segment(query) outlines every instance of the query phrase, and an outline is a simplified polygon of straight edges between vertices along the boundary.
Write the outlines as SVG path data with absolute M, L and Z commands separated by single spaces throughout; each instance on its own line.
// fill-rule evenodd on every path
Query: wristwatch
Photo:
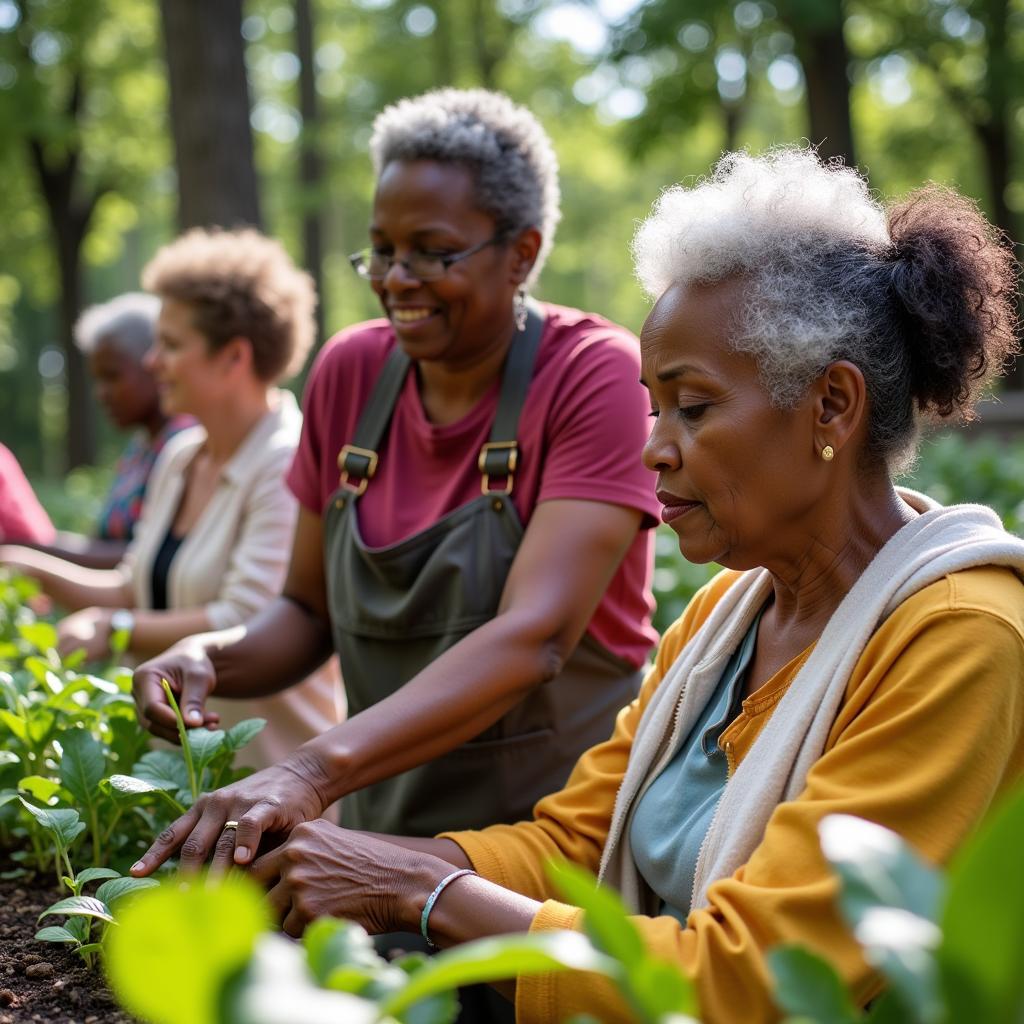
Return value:
M 128 609 L 117 609 L 112 613 L 110 621 L 112 632 L 126 631 L 130 637 L 134 629 L 135 623 L 135 617 L 133 612 Z

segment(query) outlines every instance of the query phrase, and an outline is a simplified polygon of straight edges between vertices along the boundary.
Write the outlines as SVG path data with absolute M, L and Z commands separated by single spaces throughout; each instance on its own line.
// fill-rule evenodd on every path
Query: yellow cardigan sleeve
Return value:
M 812 769 L 800 797 L 777 807 L 752 858 L 733 875 L 709 887 L 709 905 L 692 913 L 684 927 L 670 917 L 633 918 L 652 953 L 678 965 L 696 981 L 704 1024 L 754 1024 L 777 1019 L 763 954 L 778 943 L 799 942 L 832 961 L 861 1004 L 880 991 L 879 979 L 868 969 L 835 908 L 836 883 L 820 852 L 816 828 L 823 815 L 835 812 L 854 814 L 895 829 L 931 861 L 944 864 L 1003 792 L 1024 773 L 1024 596 L 1020 581 L 1007 570 L 983 568 L 952 575 L 910 598 L 875 633 L 857 664 L 822 757 Z M 586 1011 L 607 1022 L 631 1020 L 625 1008 L 606 983 L 589 975 L 554 974 L 517 982 L 517 1020 L 525 1024 L 548 1024 Z M 500 883 L 522 892 L 526 881 L 542 899 L 536 865 L 527 868 L 525 852 L 506 860 L 504 844 L 495 843 L 494 858 L 504 873 Z M 548 899 L 533 922 L 532 930 L 581 926 L 582 912 Z M 550 808 L 586 820 L 590 811 L 551 799 Z M 578 851 L 574 844 L 565 852 L 552 843 L 531 848 L 534 856 Z M 574 835 L 571 821 L 562 821 L 547 834 Z

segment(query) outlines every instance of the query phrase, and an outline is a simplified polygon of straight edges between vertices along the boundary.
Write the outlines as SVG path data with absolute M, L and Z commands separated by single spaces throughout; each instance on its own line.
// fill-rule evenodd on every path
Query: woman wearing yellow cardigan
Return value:
M 818 848 L 817 823 L 833 811 L 858 815 L 897 830 L 932 861 L 945 862 L 1024 766 L 1024 542 L 1008 535 L 992 512 L 975 505 L 947 509 L 893 484 L 893 474 L 910 460 L 922 421 L 969 415 L 977 394 L 1014 352 L 1013 258 L 971 203 L 933 187 L 884 212 L 854 170 L 819 164 L 813 152 L 789 149 L 761 158 L 727 155 L 707 182 L 666 192 L 635 241 L 639 276 L 657 301 L 642 333 L 642 369 L 654 412 L 643 460 L 656 473 L 663 512 L 688 560 L 726 565 L 668 632 L 639 698 L 620 713 L 612 738 L 584 754 L 563 790 L 537 803 L 533 821 L 419 841 L 344 831 L 322 821 L 305 823 L 252 867 L 290 934 L 323 913 L 354 918 L 376 932 L 422 929 L 440 947 L 503 932 L 580 927 L 581 911 L 557 902 L 542 867 L 561 856 L 594 870 L 621 891 L 649 948 L 694 977 L 705 1022 L 747 1024 L 776 1018 L 763 954 L 778 943 L 801 942 L 832 960 L 861 1005 L 881 989 L 835 909 L 837 886 Z M 517 1020 L 552 1023 L 586 1011 L 605 1021 L 630 1018 L 607 984 L 585 974 L 519 979 L 515 994 Z

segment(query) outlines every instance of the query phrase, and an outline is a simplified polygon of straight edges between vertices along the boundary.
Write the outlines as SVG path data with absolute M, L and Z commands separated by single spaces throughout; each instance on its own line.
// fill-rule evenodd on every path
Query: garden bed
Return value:
M 61 895 L 53 885 L 41 885 L 25 878 L 0 882 L 0 1024 L 134 1024 L 135 1020 L 118 1008 L 106 985 L 102 970 L 86 968 L 81 958 L 64 946 L 33 941 L 37 917 Z

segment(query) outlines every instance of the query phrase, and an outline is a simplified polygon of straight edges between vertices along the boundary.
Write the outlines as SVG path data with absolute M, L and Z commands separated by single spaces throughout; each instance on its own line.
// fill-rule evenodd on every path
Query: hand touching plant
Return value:
M 216 678 L 212 663 L 199 637 L 186 637 L 157 657 L 141 664 L 135 671 L 133 679 L 133 693 L 140 723 L 153 734 L 171 742 L 178 742 L 178 725 L 176 713 L 164 684 L 168 685 L 181 710 L 185 725 L 190 728 L 216 725 L 219 719 L 215 713 L 206 711 L 205 702 L 214 689 Z

